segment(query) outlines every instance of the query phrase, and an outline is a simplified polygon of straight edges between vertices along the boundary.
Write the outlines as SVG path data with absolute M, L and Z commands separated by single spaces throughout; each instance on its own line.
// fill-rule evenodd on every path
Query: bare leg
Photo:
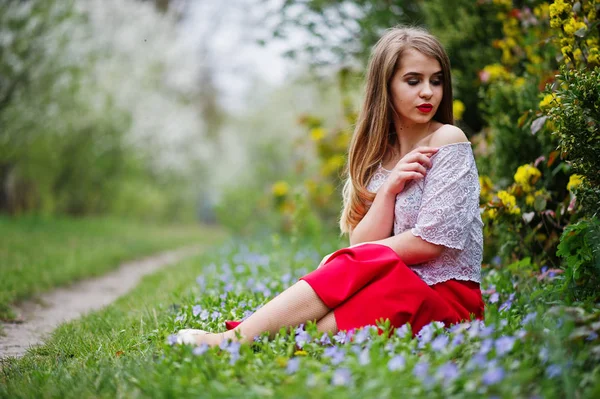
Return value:
M 337 325 L 333 311 L 331 311 L 318 321 L 316 325 L 319 332 L 323 332 L 336 334 L 338 332 Z
M 272 337 L 283 327 L 289 327 L 312 321 L 320 320 L 331 311 L 321 300 L 309 284 L 301 280 L 283 292 L 259 309 L 247 319 L 233 330 L 218 334 L 200 334 L 195 337 L 196 344 L 218 345 L 224 340 L 229 339 L 233 341 L 252 342 L 253 338 L 265 332 L 269 332 Z M 239 332 L 241 339 L 236 338 Z

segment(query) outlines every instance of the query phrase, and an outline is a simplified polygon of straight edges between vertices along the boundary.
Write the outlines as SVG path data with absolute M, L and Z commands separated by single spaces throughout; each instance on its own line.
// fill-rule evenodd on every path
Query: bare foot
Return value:
M 181 329 L 177 334 L 177 344 L 183 344 L 194 345 L 198 346 L 202 344 L 205 344 L 209 346 L 217 346 L 225 339 L 230 337 L 225 337 L 225 333 L 210 333 L 202 330 L 196 329 Z

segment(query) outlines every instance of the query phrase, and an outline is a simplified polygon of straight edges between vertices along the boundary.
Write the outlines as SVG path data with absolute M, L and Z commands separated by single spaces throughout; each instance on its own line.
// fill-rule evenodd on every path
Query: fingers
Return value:
M 427 171 L 425 167 L 421 163 L 417 162 L 411 162 L 413 163 L 408 163 L 402 164 L 398 166 L 398 171 L 401 172 L 406 172 L 411 171 L 420 173 L 423 175 L 425 175 Z
M 433 155 L 439 150 L 433 147 L 419 147 L 406 154 L 396 165 L 397 166 L 407 163 L 417 162 L 429 168 L 430 168 L 432 164 L 430 158 Z

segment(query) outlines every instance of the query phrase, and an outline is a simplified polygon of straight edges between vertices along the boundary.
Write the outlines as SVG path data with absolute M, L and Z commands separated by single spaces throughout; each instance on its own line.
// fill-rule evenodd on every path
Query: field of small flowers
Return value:
M 440 396 L 561 397 L 580 395 L 592 397 L 600 393 L 598 380 L 600 352 L 598 344 L 600 313 L 587 314 L 583 308 L 565 308 L 547 302 L 556 275 L 545 272 L 519 284 L 500 271 L 501 265 L 488 265 L 483 285 L 487 306 L 485 322 L 466 322 L 444 330 L 442 323 L 430 323 L 414 339 L 408 324 L 390 333 L 379 334 L 376 326 L 330 335 L 317 333 L 313 325 L 301 326 L 291 331 L 284 331 L 273 341 L 261 336 L 252 346 L 227 343 L 218 348 L 173 346 L 166 348 L 164 371 L 185 369 L 189 376 L 200 382 L 197 393 L 211 391 L 217 396 L 220 384 L 225 384 L 231 392 L 253 396 L 298 394 L 317 397 L 346 397 L 350 394 L 377 397 L 403 394 L 420 397 Z M 298 252 L 291 265 L 283 268 L 273 264 L 273 253 L 268 250 L 261 254 L 240 247 L 230 249 L 225 262 L 210 264 L 198 280 L 196 290 L 181 307 L 173 312 L 172 331 L 185 327 L 221 330 L 225 320 L 245 318 L 269 298 L 284 289 L 318 262 L 319 254 L 310 250 Z M 379 328 L 389 332 L 389 326 L 382 324 Z M 231 387 L 232 376 L 239 387 Z M 172 345 L 174 337 L 169 335 L 167 342 Z M 530 291 L 532 286 L 536 287 L 533 297 Z
M 60 328 L 45 346 L 31 351 L 24 359 L 4 362 L 0 376 L 0 397 L 58 396 L 131 397 L 344 397 L 359 395 L 370 397 L 402 396 L 419 397 L 597 397 L 600 393 L 600 312 L 583 307 L 564 307 L 554 293 L 555 282 L 562 277 L 547 270 L 538 275 L 512 278 L 512 269 L 493 263 L 485 266 L 483 288 L 487 305 L 485 322 L 466 322 L 446 329 L 436 323 L 429 324 L 414 338 L 408 325 L 391 332 L 388 326 L 370 327 L 329 336 L 317 333 L 313 324 L 282 331 L 274 338 L 258 337 L 252 345 L 225 343 L 216 348 L 174 345 L 174 332 L 187 327 L 223 332 L 225 320 L 243 319 L 317 265 L 323 252 L 332 249 L 335 238 L 324 245 L 289 243 L 278 239 L 251 244 L 230 244 L 146 280 L 138 290 L 104 311 Z

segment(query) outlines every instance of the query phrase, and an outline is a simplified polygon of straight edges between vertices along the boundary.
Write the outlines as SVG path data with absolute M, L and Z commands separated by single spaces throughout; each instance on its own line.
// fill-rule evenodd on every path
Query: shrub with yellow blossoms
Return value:
M 566 64 L 570 64 L 577 67 L 584 66 L 600 66 L 599 39 L 598 25 L 600 10 L 600 1 L 596 0 L 569 1 L 561 0 L 556 0 L 549 6 L 550 16 L 550 26 L 558 32 L 557 40 Z
M 463 115 L 465 111 L 465 106 L 463 102 L 457 99 L 453 101 L 453 115 L 455 120 L 461 120 Z
M 541 171 L 534 166 L 527 164 L 519 167 L 514 175 L 514 179 L 517 184 L 525 193 L 530 193 L 533 189 L 533 185 L 538 181 L 541 176 Z

